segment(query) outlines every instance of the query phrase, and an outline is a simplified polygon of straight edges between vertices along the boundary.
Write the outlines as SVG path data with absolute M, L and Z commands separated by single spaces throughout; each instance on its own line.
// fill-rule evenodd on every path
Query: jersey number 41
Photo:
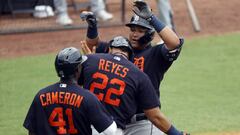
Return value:
M 72 110 L 71 108 L 67 108 L 65 111 L 65 113 L 62 111 L 65 110 L 61 107 L 58 107 L 54 108 L 48 120 L 48 121 L 51 126 L 58 127 L 57 132 L 59 134 L 68 134 L 66 133 L 73 134 L 77 134 L 78 132 L 78 131 L 74 126 L 72 115 Z M 63 115 L 67 115 L 68 123 L 65 123 L 67 122 L 62 118 L 64 118 Z M 69 129 L 68 130 L 64 127 L 68 124 Z M 57 116 L 57 120 L 56 118 Z

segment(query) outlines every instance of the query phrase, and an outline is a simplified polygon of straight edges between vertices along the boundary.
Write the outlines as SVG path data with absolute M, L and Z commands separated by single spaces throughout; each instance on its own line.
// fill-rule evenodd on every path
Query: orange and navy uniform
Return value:
M 35 97 L 31 105 L 25 120 L 23 126 L 31 132 L 35 133 L 37 135 L 57 135 L 55 134 L 64 135 L 78 135 L 82 134 L 87 135 L 92 135 L 91 124 L 100 132 L 104 131 L 108 126 L 112 124 L 113 120 L 110 115 L 103 106 L 94 95 L 87 90 L 81 88 L 76 84 L 56 83 L 49 86 L 39 91 Z
M 172 64 L 174 60 L 176 60 L 179 55 L 181 50 L 181 46 L 183 45 L 184 41 L 184 39 L 180 38 L 180 44 L 177 46 L 180 48 L 175 50 L 177 51 L 170 51 L 165 48 L 165 44 L 158 44 L 154 46 L 149 45 L 144 48 L 143 50 L 139 50 L 133 49 L 134 54 L 133 63 L 142 71 L 147 74 L 151 81 L 153 85 L 158 96 L 160 97 L 160 86 L 161 82 L 163 79 L 164 75 L 168 69 L 169 69 Z M 96 52 L 99 53 L 106 53 L 108 50 L 108 46 L 109 46 L 107 42 L 100 42 L 97 48 Z
M 83 68 L 82 76 L 80 77 L 79 84 L 84 86 L 84 88 L 88 89 L 95 94 L 102 103 L 113 117 L 119 128 L 124 129 L 126 125 L 128 120 L 137 112 L 137 108 L 139 107 L 143 109 L 148 109 L 160 106 L 159 105 L 159 100 L 152 85 L 150 80 L 147 75 L 137 68 L 133 63 L 121 56 L 116 55 L 112 54 L 102 54 L 98 53 L 96 54 L 88 55 L 88 59 L 82 64 Z

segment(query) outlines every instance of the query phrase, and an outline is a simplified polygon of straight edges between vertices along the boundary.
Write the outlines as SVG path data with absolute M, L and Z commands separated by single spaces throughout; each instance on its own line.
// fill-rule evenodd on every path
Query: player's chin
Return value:
M 138 46 L 139 46 L 137 41 L 132 41 L 131 44 L 133 48 L 138 48 Z

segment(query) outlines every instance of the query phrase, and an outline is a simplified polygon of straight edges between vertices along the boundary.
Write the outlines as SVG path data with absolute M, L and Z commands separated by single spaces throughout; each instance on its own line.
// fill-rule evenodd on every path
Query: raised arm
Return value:
M 92 12 L 84 11 L 80 14 L 80 16 L 82 20 L 86 20 L 86 21 L 88 25 L 87 33 L 86 42 L 90 50 L 92 50 L 94 46 L 97 46 L 99 42 L 99 38 L 98 34 L 97 23 L 96 17 Z
M 173 50 L 177 48 L 180 44 L 180 42 L 179 38 L 174 31 L 159 20 L 158 19 L 152 12 L 151 8 L 147 5 L 147 3 L 142 0 L 137 0 L 134 2 L 133 11 L 134 13 L 142 18 L 146 19 L 153 27 L 156 31 L 160 37 L 164 42 L 166 44 L 166 48 L 169 50 Z

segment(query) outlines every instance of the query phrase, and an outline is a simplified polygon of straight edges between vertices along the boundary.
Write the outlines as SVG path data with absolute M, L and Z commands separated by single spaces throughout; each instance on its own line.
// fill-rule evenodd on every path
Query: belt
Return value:
M 131 120 L 127 122 L 129 123 L 136 123 L 137 121 L 146 120 L 147 120 L 147 118 L 145 114 L 144 113 L 141 113 L 133 115 L 131 119 L 129 119 Z

